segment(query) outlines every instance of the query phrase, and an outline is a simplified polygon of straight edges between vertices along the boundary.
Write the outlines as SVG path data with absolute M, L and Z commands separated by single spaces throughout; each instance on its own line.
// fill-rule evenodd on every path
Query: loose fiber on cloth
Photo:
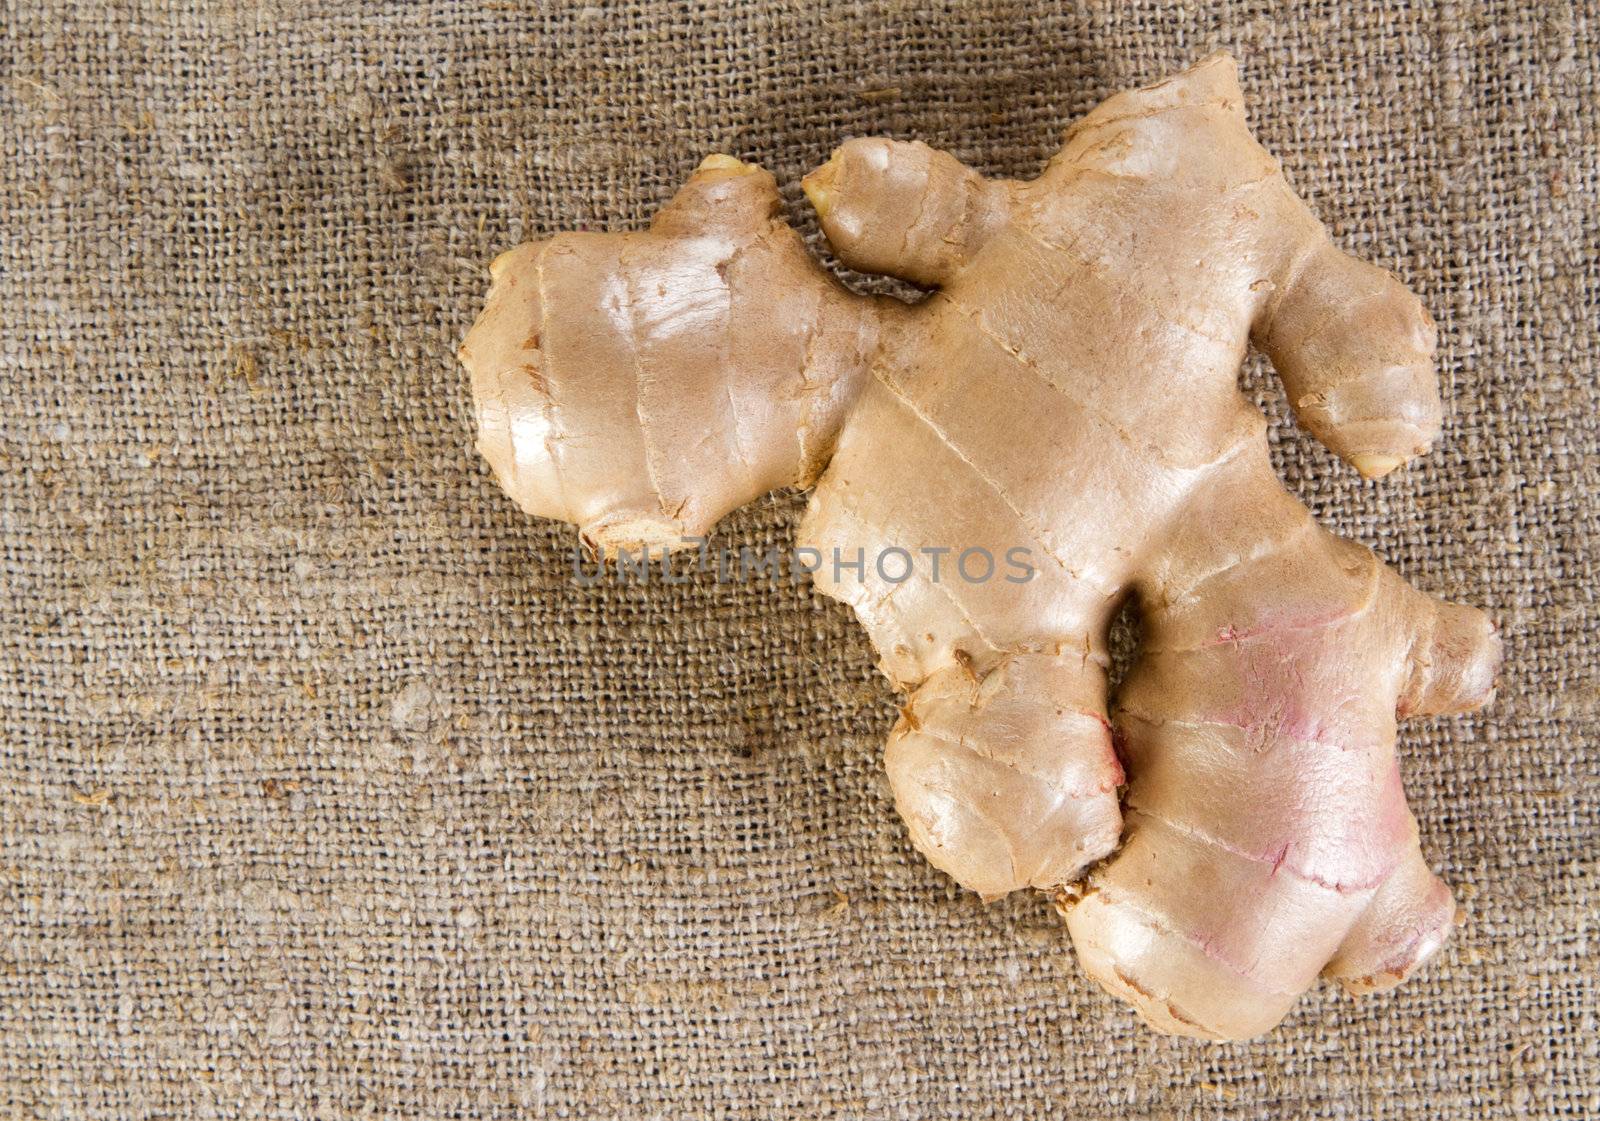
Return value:
M 1599 438 L 1596 4 L 846 4 L 777 2 L 570 6 L 519 0 L 418 4 L 4 2 L 0 26 L 0 566 L 0 1118 L 361 1117 L 701 1118 L 1575 1117 L 1600 1115 L 1597 1003 L 1600 649 L 1595 604 Z M 1465 924 L 1437 962 L 1394 994 L 1357 1002 L 1321 989 L 1264 1040 L 1215 1048 L 1154 1036 L 1084 979 L 1042 897 L 980 905 L 917 857 L 893 811 L 877 756 L 894 704 L 847 609 L 788 583 L 581 586 L 571 577 L 571 530 L 519 516 L 471 450 L 469 392 L 452 354 L 487 291 L 486 261 L 520 240 L 564 228 L 639 225 L 708 151 L 728 151 L 771 168 L 814 237 L 796 180 L 850 134 L 922 138 L 993 174 L 1034 175 L 1070 121 L 1112 90 L 1158 77 L 1221 47 L 1240 57 L 1253 127 L 1345 247 L 1400 271 L 1440 319 L 1447 428 L 1437 450 L 1397 477 L 1368 486 L 1287 423 L 1277 383 L 1251 365 L 1284 477 L 1331 525 L 1371 546 L 1424 589 L 1489 608 L 1509 646 L 1502 691 L 1484 714 L 1406 726 L 1401 762 L 1429 857 L 1458 892 Z M 765 547 L 788 541 L 801 501 L 778 495 L 728 520 L 719 540 Z

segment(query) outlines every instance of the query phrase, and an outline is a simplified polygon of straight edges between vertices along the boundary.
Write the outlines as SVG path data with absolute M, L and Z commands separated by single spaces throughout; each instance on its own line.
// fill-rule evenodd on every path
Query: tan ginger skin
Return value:
M 1501 652 L 1484 614 L 1416 592 L 1365 548 L 1324 531 L 1271 471 L 1263 416 L 1237 391 L 1237 370 L 1252 340 L 1272 358 L 1302 424 L 1366 476 L 1380 476 L 1427 449 L 1439 430 L 1432 321 L 1394 276 L 1339 252 L 1247 129 L 1233 60 L 1218 55 L 1167 81 L 1113 97 L 1076 124 L 1037 180 L 991 181 L 923 143 L 851 139 L 803 183 L 842 262 L 937 289 L 920 305 L 853 295 L 818 266 L 786 223 L 772 176 L 727 156 L 711 155 L 643 233 L 565 233 L 500 256 L 487 306 L 462 348 L 478 407 L 479 446 L 506 490 L 527 513 L 573 522 L 597 546 L 675 546 L 773 487 L 816 485 L 798 539 L 826 556 L 942 548 L 1029 549 L 1038 574 L 1028 583 L 932 579 L 926 563 L 898 585 L 874 570 L 815 573 L 821 589 L 853 606 L 907 704 L 887 743 L 887 773 L 915 844 L 936 866 L 988 899 L 1028 886 L 1055 892 L 1084 969 L 1159 1030 L 1220 1040 L 1268 1031 L 1321 973 L 1355 994 L 1394 986 L 1440 947 L 1454 921 L 1451 894 L 1424 864 L 1394 756 L 1396 718 L 1470 711 L 1490 697 Z M 1130 595 L 1142 614 L 1143 649 L 1107 713 L 1107 625 Z

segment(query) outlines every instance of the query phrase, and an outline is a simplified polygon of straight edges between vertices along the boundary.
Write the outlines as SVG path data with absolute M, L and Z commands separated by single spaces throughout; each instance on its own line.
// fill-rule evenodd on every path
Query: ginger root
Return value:
M 843 262 L 937 289 L 920 305 L 853 295 L 824 273 L 785 222 L 773 178 L 728 156 L 710 156 L 645 232 L 562 234 L 500 256 L 486 308 L 462 348 L 478 407 L 479 446 L 506 490 L 527 513 L 574 522 L 599 547 L 675 546 L 771 488 L 815 484 L 799 541 L 823 553 L 1028 548 L 1035 574 L 1027 583 L 886 572 L 818 570 L 821 590 L 853 606 L 907 704 L 888 741 L 886 767 L 914 843 L 934 864 L 986 898 L 1029 887 L 1055 891 L 1084 969 L 1159 1030 L 1221 1040 L 1269 1030 L 1321 973 L 1357 993 L 1392 987 L 1440 947 L 1454 920 L 1450 892 L 1425 866 L 1396 765 L 1396 718 L 1467 711 L 1489 699 L 1501 654 L 1485 615 L 1417 593 L 1366 549 L 1323 531 L 1270 470 L 1264 418 L 1237 391 L 1237 370 L 1252 340 L 1270 356 L 1304 427 L 1369 478 L 1426 451 L 1439 429 L 1432 320 L 1394 276 L 1340 253 L 1247 129 L 1233 61 L 1218 55 L 1169 80 L 1111 98 L 1070 129 L 1061 150 L 1034 181 L 990 181 L 923 143 L 851 139 L 803 184 Z M 1143 648 L 1108 711 L 1106 629 L 1130 596 L 1142 614 Z

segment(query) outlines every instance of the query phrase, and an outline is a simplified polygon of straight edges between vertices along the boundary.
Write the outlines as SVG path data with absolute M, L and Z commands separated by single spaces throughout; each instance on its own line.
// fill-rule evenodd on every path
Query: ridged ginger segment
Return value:
M 633 544 L 678 547 L 683 537 L 703 534 L 726 513 L 775 488 L 810 483 L 826 463 L 846 409 L 859 392 L 889 302 L 857 298 L 816 266 L 797 233 L 782 220 L 776 184 L 767 172 L 725 155 L 711 155 L 645 231 L 634 233 L 565 233 L 503 253 L 490 267 L 494 283 L 487 306 L 459 353 L 472 375 L 480 449 L 509 495 L 528 513 L 578 524 L 589 542 L 605 548 Z
M 1029 887 L 1053 892 L 1087 972 L 1159 1030 L 1218 1040 L 1268 1031 L 1320 974 L 1357 993 L 1391 987 L 1440 947 L 1454 920 L 1450 892 L 1424 864 L 1394 754 L 1397 718 L 1468 711 L 1489 699 L 1501 656 L 1495 630 L 1482 613 L 1416 592 L 1365 548 L 1325 532 L 1271 471 L 1263 417 L 1237 390 L 1238 367 L 1252 341 L 1271 357 L 1301 424 L 1366 477 L 1382 476 L 1427 449 L 1440 431 L 1432 320 L 1397 278 L 1340 252 L 1248 131 L 1233 61 L 1218 55 L 1169 80 L 1111 98 L 1070 129 L 1060 151 L 1033 181 L 990 180 L 923 143 L 851 139 L 802 184 L 842 262 L 935 289 L 917 306 L 847 293 L 802 248 L 768 174 L 726 156 L 711 156 L 644 232 L 558 235 L 497 259 L 487 307 L 461 349 L 477 403 L 480 450 L 525 511 L 574 523 L 598 546 L 672 546 L 773 487 L 815 484 L 798 540 L 824 557 L 936 556 L 945 565 L 818 567 L 818 587 L 854 608 L 906 702 L 887 742 L 886 769 L 913 842 L 936 866 L 988 899 Z M 1108 694 L 1107 628 L 1131 599 L 1143 625 L 1139 657 L 1114 698 Z M 957 575 L 956 555 L 1012 556 L 1026 556 L 1027 580 Z

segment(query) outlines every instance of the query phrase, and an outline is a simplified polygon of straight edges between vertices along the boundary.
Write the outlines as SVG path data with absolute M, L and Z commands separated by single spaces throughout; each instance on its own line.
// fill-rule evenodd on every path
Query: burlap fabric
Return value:
M 525 0 L 328 7 L 163 2 L 133 7 L 9 0 L 0 25 L 0 321 L 4 648 L 0 668 L 0 1117 L 1100 1118 L 1585 1116 L 1600 1113 L 1596 994 L 1597 665 L 1597 111 L 1595 4 L 1035 5 L 544 6 Z M 1264 1041 L 1212 1048 L 1154 1037 L 1084 980 L 1042 898 L 979 905 L 920 860 L 893 813 L 877 758 L 893 703 L 847 610 L 787 583 L 582 588 L 570 577 L 571 530 L 519 517 L 471 451 L 466 383 L 451 354 L 480 305 L 491 255 L 542 231 L 641 223 L 708 150 L 731 151 L 774 170 L 809 230 L 796 179 L 852 133 L 921 137 L 994 174 L 1034 174 L 1072 118 L 1111 90 L 1160 75 L 1223 46 L 1240 56 L 1255 129 L 1345 245 L 1401 271 L 1440 318 L 1448 420 L 1443 445 L 1401 477 L 1367 486 L 1287 424 L 1276 385 L 1252 369 L 1286 478 L 1321 514 L 1430 590 L 1484 605 L 1501 621 L 1510 653 L 1498 702 L 1484 715 L 1407 728 L 1402 762 L 1429 856 L 1458 890 L 1466 924 L 1439 962 L 1395 994 L 1358 1003 L 1324 990 Z M 786 495 L 730 519 L 721 539 L 764 546 L 788 539 L 800 502 Z

